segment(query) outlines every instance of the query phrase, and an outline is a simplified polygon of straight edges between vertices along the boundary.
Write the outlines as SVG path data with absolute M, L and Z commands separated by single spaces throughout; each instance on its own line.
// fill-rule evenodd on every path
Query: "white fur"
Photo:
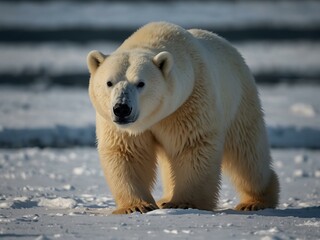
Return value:
M 260 102 L 254 80 L 247 66 L 238 52 L 227 41 L 212 33 L 202 30 L 194 29 L 188 31 L 176 25 L 161 22 L 146 25 L 133 34 L 113 53 L 109 56 L 96 52 L 91 52 L 88 57 L 88 65 L 91 76 L 89 89 L 90 97 L 97 113 L 97 133 L 99 154 L 105 174 L 118 205 L 117 213 L 126 213 L 137 210 L 143 212 L 156 207 L 155 202 L 151 195 L 151 188 L 155 178 L 156 158 L 160 164 L 164 186 L 164 196 L 158 203 L 158 207 L 193 207 L 201 209 L 214 209 L 218 201 L 221 168 L 229 174 L 240 194 L 241 202 L 236 208 L 240 210 L 252 210 L 277 206 L 279 187 L 276 175 L 272 169 L 268 143 Z M 116 102 L 128 103 L 133 109 L 131 118 L 136 117 L 135 121 L 127 124 L 115 123 L 112 109 Z M 139 82 L 146 83 L 142 89 L 137 86 Z M 111 82 L 112 86 L 107 87 L 107 82 Z

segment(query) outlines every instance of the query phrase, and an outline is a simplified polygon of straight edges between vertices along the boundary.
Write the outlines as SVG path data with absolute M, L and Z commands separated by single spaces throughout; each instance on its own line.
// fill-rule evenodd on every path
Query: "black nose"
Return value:
M 116 116 L 120 118 L 124 118 L 129 116 L 131 114 L 132 108 L 130 107 L 126 104 L 121 104 L 117 103 L 113 108 L 113 111 Z

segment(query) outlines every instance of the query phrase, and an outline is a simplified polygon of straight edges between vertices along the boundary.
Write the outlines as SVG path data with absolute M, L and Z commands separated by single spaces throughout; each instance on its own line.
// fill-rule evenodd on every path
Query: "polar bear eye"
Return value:
M 113 85 L 114 84 L 110 81 L 108 81 L 107 84 L 108 87 L 112 87 Z
M 140 82 L 137 84 L 137 88 L 142 88 L 146 85 L 145 84 L 144 82 Z

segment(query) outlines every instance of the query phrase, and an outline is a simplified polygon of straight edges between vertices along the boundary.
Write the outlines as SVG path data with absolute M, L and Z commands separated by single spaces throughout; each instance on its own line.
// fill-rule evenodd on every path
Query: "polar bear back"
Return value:
M 189 31 L 199 43 L 198 45 L 202 58 L 202 63 L 206 65 L 203 69 L 207 70 L 208 78 L 208 84 L 215 94 L 215 99 L 219 99 L 221 103 L 217 105 L 223 106 L 221 111 L 224 111 L 224 117 L 225 121 L 233 119 L 236 113 L 239 109 L 239 105 L 244 97 L 250 92 L 256 93 L 255 81 L 250 71 L 239 52 L 226 40 L 213 33 L 205 30 L 195 29 L 190 29 Z

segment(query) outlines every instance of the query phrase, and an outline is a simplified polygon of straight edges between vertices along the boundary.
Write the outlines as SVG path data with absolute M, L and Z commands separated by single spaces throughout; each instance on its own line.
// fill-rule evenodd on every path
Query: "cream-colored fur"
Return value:
M 242 210 L 254 210 L 277 207 L 279 188 L 277 176 L 271 167 L 271 160 L 263 115 L 254 80 L 248 68 L 240 55 L 228 42 L 214 34 L 203 30 L 187 30 L 172 24 L 160 22 L 147 24 L 129 37 L 110 57 L 94 50 L 88 56 L 88 65 L 91 76 L 89 90 L 91 100 L 96 110 L 96 117 L 98 148 L 102 167 L 118 207 L 114 213 L 146 212 L 158 208 L 194 208 L 212 210 L 217 208 L 221 169 L 231 176 L 242 202 L 235 209 Z M 156 203 L 151 194 L 156 172 L 157 160 L 161 169 L 164 192 L 163 198 Z M 119 111 L 115 110 L 117 105 L 127 105 Z

